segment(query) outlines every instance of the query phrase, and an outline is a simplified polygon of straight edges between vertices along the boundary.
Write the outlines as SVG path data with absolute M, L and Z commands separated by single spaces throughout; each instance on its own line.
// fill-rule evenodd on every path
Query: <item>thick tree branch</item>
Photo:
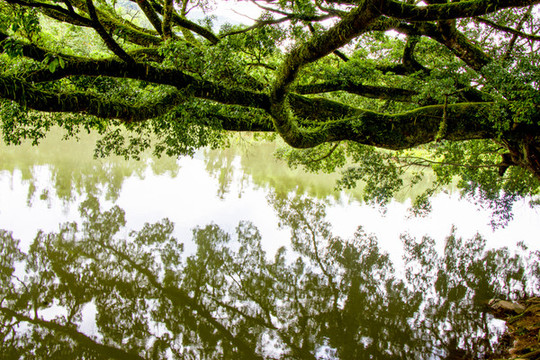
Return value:
M 405 113 L 388 115 L 354 109 L 335 102 L 336 110 L 331 112 L 334 116 L 341 115 L 350 116 L 342 120 L 324 121 L 316 118 L 309 122 L 304 122 L 304 127 L 298 127 L 281 136 L 292 146 L 302 148 L 313 147 L 326 142 L 349 140 L 369 145 L 391 149 L 401 149 L 415 146 L 433 141 L 437 135 L 445 109 L 444 105 L 422 107 Z M 183 98 L 179 92 L 174 92 L 152 104 L 142 104 L 136 107 L 116 102 L 108 102 L 96 96 L 81 93 L 67 94 L 47 93 L 9 78 L 5 77 L 0 79 L 0 96 L 26 104 L 32 109 L 51 112 L 61 111 L 68 112 L 83 112 L 105 118 L 117 118 L 126 121 L 140 121 L 160 115 L 182 102 Z M 492 108 L 492 103 L 467 103 L 446 106 L 447 130 L 443 139 L 454 140 L 463 140 L 495 137 L 495 129 L 483 119 Z M 291 95 L 290 101 L 294 110 L 312 111 L 317 104 L 316 100 Z M 229 122 L 226 127 L 231 130 L 250 130 L 247 126 L 235 122 L 234 118 L 226 118 Z M 330 110 L 329 103 L 323 100 L 323 109 Z M 261 123 L 261 129 L 272 130 Z
M 324 98 L 302 96 L 295 93 L 290 93 L 288 97 L 288 102 L 290 106 L 290 111 L 296 116 L 311 123 L 321 123 L 326 121 L 333 120 L 356 115 L 359 109 L 336 101 L 334 101 Z
M 311 147 L 327 141 L 351 140 L 388 148 L 402 148 L 432 141 L 436 135 L 442 116 L 442 107 L 425 107 L 408 113 L 397 115 L 386 115 L 367 112 L 325 99 L 313 99 L 291 94 L 288 100 L 292 111 L 303 118 L 312 123 L 311 127 L 293 129 L 282 136 L 292 145 L 298 147 Z M 114 59 L 104 60 L 81 61 L 67 60 L 64 68 L 53 73 L 41 71 L 41 78 L 29 76 L 28 80 L 39 81 L 57 79 L 73 75 L 101 75 L 136 79 L 174 86 L 179 89 L 190 88 L 191 95 L 227 104 L 235 104 L 263 109 L 269 109 L 269 99 L 266 95 L 245 91 L 230 89 L 208 82 L 196 79 L 179 71 L 155 68 L 151 66 L 138 64 L 128 64 Z M 36 110 L 45 111 L 82 112 L 105 118 L 117 118 L 126 121 L 140 121 L 163 114 L 182 101 L 182 95 L 178 92 L 174 92 L 155 103 L 136 106 L 108 101 L 96 96 L 82 93 L 61 94 L 45 92 L 17 79 L 5 77 L 0 80 L 0 96 L 16 101 Z M 493 136 L 493 130 L 486 124 L 480 129 L 474 126 L 458 131 L 454 131 L 450 120 L 448 138 L 463 140 L 471 138 L 489 138 Z M 226 130 L 257 130 L 272 131 L 271 127 L 264 123 L 250 127 L 234 118 L 221 116 Z M 468 116 L 477 112 L 487 105 L 475 104 L 458 107 L 455 109 L 469 109 Z M 371 127 L 362 131 L 359 136 L 359 123 L 364 125 L 372 123 Z M 328 121 L 324 119 L 334 119 L 347 116 L 347 120 Z M 452 112 L 449 111 L 447 117 L 452 120 Z M 424 129 L 421 137 L 418 129 Z
M 382 114 L 369 111 L 358 110 L 356 115 L 340 120 L 315 123 L 313 127 L 291 127 L 288 133 L 281 135 L 289 145 L 298 148 L 310 148 L 324 143 L 345 140 L 355 141 L 362 144 L 395 150 L 409 148 L 434 141 L 439 133 L 440 125 L 446 111 L 446 123 L 447 129 L 442 139 L 456 141 L 476 139 L 488 139 L 496 137 L 496 130 L 484 120 L 492 110 L 494 103 L 464 103 L 460 104 L 425 106 L 414 110 L 398 114 Z
M 25 7 L 34 8 L 38 8 L 42 10 L 48 11 L 63 15 L 65 17 L 72 19 L 78 23 L 83 24 L 87 26 L 91 26 L 91 20 L 84 17 L 74 12 L 69 9 L 66 9 L 60 6 L 51 4 L 34 1 L 14 0 L 6 0 L 7 3 L 12 4 L 16 4 Z
M 196 79 L 180 71 L 155 68 L 148 65 L 132 65 L 113 59 L 106 60 L 80 61 L 66 60 L 65 66 L 52 73 L 47 69 L 32 73 L 26 77 L 26 81 L 10 78 L 5 90 L 6 98 L 22 103 L 30 108 L 44 111 L 48 106 L 55 111 L 69 112 L 85 112 L 90 110 L 83 108 L 77 111 L 76 106 L 78 97 L 86 98 L 90 96 L 94 102 L 98 102 L 102 99 L 94 95 L 78 94 L 62 95 L 73 99 L 73 106 L 62 105 L 56 100 L 56 95 L 35 89 L 29 84 L 40 82 L 56 80 L 75 75 L 95 76 L 96 75 L 136 79 L 164 85 L 170 85 L 180 89 L 188 89 L 191 96 L 202 98 L 225 104 L 237 105 L 265 110 L 269 110 L 269 97 L 265 94 L 236 89 L 229 89 L 213 83 Z M 296 114 L 307 119 L 321 121 L 343 116 L 348 116 L 356 112 L 355 108 L 326 99 L 309 98 L 291 93 L 290 100 Z M 160 115 L 171 109 L 166 106 L 159 111 L 149 104 L 142 104 L 150 111 L 139 111 L 139 106 L 132 110 L 126 108 L 123 112 L 113 111 L 110 115 L 107 111 L 112 106 L 102 106 L 100 116 L 94 111 L 89 113 L 107 118 L 118 118 L 128 121 L 141 121 L 148 117 Z M 226 116 L 224 120 L 224 128 L 228 130 L 255 131 L 269 131 L 274 129 L 266 123 L 260 124 L 256 122 L 249 126 L 250 118 Z M 44 100 L 33 105 L 23 93 L 27 92 Z M 23 89 L 20 93 L 8 89 L 19 87 Z M 117 103 L 116 107 L 129 107 L 130 105 Z M 89 102 L 84 100 L 81 105 Z M 312 118 L 315 113 L 317 118 Z
M 172 92 L 151 103 L 143 103 L 136 106 L 118 101 L 112 101 L 96 95 L 76 92 L 66 93 L 49 92 L 37 89 L 27 83 L 11 77 L 4 76 L 0 78 L 0 97 L 15 101 L 33 110 L 49 112 L 60 112 L 83 113 L 109 119 L 121 119 L 126 122 L 139 121 L 146 120 L 163 114 L 179 104 L 183 101 L 183 96 L 178 92 Z
M 447 20 L 485 15 L 495 12 L 502 9 L 513 7 L 523 7 L 540 3 L 540 0 L 477 0 L 428 5 L 429 6 L 418 6 L 391 0 L 379 0 L 376 5 L 380 12 L 384 15 L 395 18 L 418 22 Z
M 174 10 L 173 4 L 173 0 L 164 0 L 163 20 L 162 25 L 162 32 L 165 39 L 169 39 L 173 37 L 173 35 L 174 35 L 172 31 L 171 26 Z
M 219 102 L 225 104 L 231 104 L 265 109 L 269 109 L 269 100 L 267 95 L 257 92 L 227 87 L 213 82 L 198 79 L 181 71 L 173 69 L 164 69 L 147 64 L 122 62 L 115 59 L 107 59 L 105 60 L 91 60 L 67 61 L 64 68 L 59 68 L 53 74 L 45 69 L 26 78 L 26 82 L 36 82 L 51 81 L 75 75 L 100 76 L 107 76 L 119 78 L 126 78 L 151 82 L 157 84 L 174 86 L 178 89 L 185 89 L 189 87 L 189 91 L 193 96 Z M 27 86 L 24 82 L 20 82 L 23 86 Z
M 416 61 L 413 54 L 419 35 L 424 35 L 432 38 L 447 47 L 470 66 L 478 71 L 492 60 L 489 57 L 473 45 L 460 33 L 455 28 L 453 24 L 446 22 L 441 22 L 438 26 L 430 23 L 420 24 L 412 28 L 399 26 L 409 36 L 403 54 L 402 64 L 379 66 L 375 67 L 384 73 L 392 72 L 398 75 L 410 75 L 419 72 L 429 76 L 431 69 L 425 67 Z M 463 100 L 475 102 L 482 102 L 492 98 L 491 97 L 471 87 L 467 84 L 458 84 L 459 94 Z
M 479 71 L 486 65 L 493 60 L 480 49 L 474 45 L 460 32 L 455 29 L 455 27 L 446 25 L 440 26 L 429 23 L 421 23 L 417 28 L 421 34 L 429 37 L 444 45 L 458 57 L 464 61 L 468 66 L 477 71 Z
M 165 114 L 183 102 L 186 98 L 185 92 L 169 90 L 167 94 L 152 102 L 139 103 L 135 105 L 120 101 L 113 101 L 103 96 L 79 92 L 63 93 L 53 93 L 38 89 L 29 84 L 34 82 L 64 78 L 69 75 L 93 74 L 97 71 L 102 74 L 129 78 L 131 71 L 135 74 L 133 78 L 160 83 L 171 83 L 179 89 L 189 88 L 189 96 L 204 98 L 226 104 L 236 105 L 235 101 L 241 105 L 263 109 L 268 107 L 268 98 L 262 94 L 247 92 L 241 92 L 220 87 L 209 82 L 199 81 L 180 72 L 171 72 L 153 68 L 143 69 L 112 59 L 107 61 L 70 62 L 68 59 L 64 68 L 52 73 L 47 69 L 34 73 L 24 81 L 9 77 L 0 77 L 0 97 L 15 101 L 31 109 L 39 111 L 58 112 L 84 113 L 108 119 L 118 119 L 124 122 L 133 122 L 144 121 Z M 262 111 L 256 114 L 246 109 L 245 114 L 237 109 L 232 112 L 228 111 L 217 111 L 207 112 L 204 117 L 209 120 L 213 119 L 218 120 L 224 130 L 237 131 L 274 131 L 271 119 Z M 302 104 L 306 112 L 314 106 L 309 104 Z M 200 110 L 195 116 L 201 118 Z
M 40 62 L 44 60 L 49 52 L 35 45 L 26 43 L 18 40 L 13 39 L 6 34 L 0 31 L 0 52 L 5 52 L 6 50 L 4 45 L 4 41 L 8 39 L 12 41 L 17 44 L 22 53 L 22 55 L 26 57 Z
M 407 41 L 403 52 L 402 63 L 406 68 L 410 68 L 412 72 L 418 72 L 420 71 L 426 74 L 430 74 L 430 70 L 419 63 L 414 56 L 414 52 L 417 44 L 419 40 L 419 36 L 414 35 L 407 37 Z
M 98 9 L 95 9 L 101 24 L 109 32 L 115 31 L 123 38 L 133 43 L 145 46 L 159 44 L 159 39 L 144 29 L 136 26 L 120 18 L 114 18 Z M 61 6 L 38 2 L 30 2 L 19 0 L 10 0 L 7 2 L 26 7 L 35 8 L 39 8 L 43 14 L 60 21 L 83 27 L 94 27 L 95 23 L 92 19 L 89 19 L 75 12 L 71 3 L 67 2 L 69 5 L 67 10 L 61 7 Z M 76 0 L 73 4 L 86 13 L 87 9 L 83 2 Z
M 336 25 L 321 35 L 313 38 L 292 51 L 287 56 L 280 70 L 280 73 L 274 84 L 272 91 L 272 95 L 273 101 L 282 101 L 287 93 L 290 86 L 295 79 L 301 67 L 317 60 L 346 44 L 353 38 L 364 32 L 378 16 L 373 9 L 369 5 L 367 0 L 363 0 L 361 5 L 354 9 L 341 21 Z
M 75 11 L 70 1 L 68 0 L 62 0 L 62 1 L 66 6 L 68 9 L 70 13 L 75 13 Z
M 297 137 L 303 132 L 299 130 L 298 125 L 294 119 L 288 105 L 287 96 L 290 86 L 296 78 L 299 71 L 304 65 L 317 60 L 346 44 L 353 38 L 366 30 L 379 16 L 367 0 L 364 0 L 359 6 L 355 8 L 337 24 L 321 35 L 313 38 L 299 47 L 290 52 L 283 63 L 278 76 L 272 87 L 270 98 L 271 102 L 270 112 L 274 119 L 274 124 L 278 132 L 285 140 L 288 144 L 301 144 L 305 141 Z
M 21 55 L 27 58 L 34 60 L 41 63 L 47 56 L 60 57 L 68 64 L 92 61 L 83 58 L 62 53 L 51 52 L 36 45 L 15 39 L 0 31 L 0 52 L 3 53 L 6 51 L 5 46 L 1 43 L 5 40 L 8 39 L 18 47 L 21 51 Z M 50 81 L 57 80 L 66 76 L 59 73 L 55 76 L 47 69 L 32 71 L 27 74 L 24 73 L 20 73 L 20 78 L 28 80 L 29 79 L 34 82 Z M 145 48 L 140 49 L 128 52 L 128 55 L 134 59 L 151 59 L 155 61 L 162 61 L 162 57 L 158 53 L 157 49 Z
M 102 25 L 109 32 L 115 31 L 121 37 L 135 44 L 146 46 L 159 44 L 160 39 L 150 32 L 145 29 L 139 27 L 120 18 L 113 17 L 109 14 L 99 10 L 95 9 Z M 94 24 L 92 20 L 78 14 L 73 11 L 64 9 L 58 6 L 53 7 L 49 6 L 40 10 L 42 13 L 56 20 L 83 27 L 93 27 Z M 72 6 L 75 6 L 84 12 L 88 11 L 83 1 L 74 0 Z M 22 6 L 34 7 L 34 3 L 30 3 L 17 0 L 10 0 Z
M 417 71 L 413 69 L 409 66 L 407 66 L 401 63 L 402 64 L 381 64 L 375 65 L 375 69 L 382 72 L 384 74 L 392 73 L 396 75 L 404 76 L 411 75 L 417 72 Z
M 211 113 L 206 114 L 206 119 L 210 119 L 214 118 L 218 120 L 223 130 L 230 131 L 262 132 L 273 132 L 274 130 L 271 118 L 268 116 L 260 120 L 263 121 L 254 121 L 254 117 L 252 114 L 249 118 L 247 113 L 246 116 L 235 116 Z
M 336 49 L 333 52 L 337 57 L 346 62 L 349 61 L 348 57 L 342 52 Z M 316 34 L 316 31 L 313 25 L 314 24 L 308 23 L 308 27 L 309 29 L 312 34 Z

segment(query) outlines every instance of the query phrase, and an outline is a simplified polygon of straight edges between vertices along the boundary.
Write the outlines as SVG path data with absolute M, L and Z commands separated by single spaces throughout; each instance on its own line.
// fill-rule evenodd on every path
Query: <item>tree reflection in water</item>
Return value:
M 109 200 L 116 201 L 120 195 L 121 190 L 125 180 L 131 177 L 145 178 L 147 169 L 151 168 L 153 175 L 169 174 L 173 177 L 179 173 L 179 167 L 175 158 L 165 157 L 160 158 L 152 157 L 150 153 L 144 153 L 139 156 L 139 160 L 130 160 L 117 156 L 112 156 L 97 161 L 91 155 L 99 138 L 95 133 L 88 134 L 75 141 L 62 141 L 66 135 L 59 129 L 54 128 L 42 141 L 38 148 L 28 143 L 16 146 L 8 146 L 0 141 L 0 151 L 2 155 L 2 161 L 0 165 L 0 178 L 12 179 L 16 171 L 20 172 L 21 182 L 28 185 L 27 205 L 31 206 L 36 200 L 48 201 L 55 198 L 61 199 L 66 205 L 74 202 L 76 198 L 85 196 L 89 194 L 93 196 L 103 196 Z
M 194 252 L 184 253 L 182 244 L 173 235 L 173 224 L 166 219 L 133 232 L 125 231 L 125 213 L 118 206 L 104 212 L 96 198 L 90 198 L 81 205 L 82 224 L 65 223 L 57 233 L 38 233 L 27 253 L 23 253 L 9 231 L 1 231 L 0 288 L 0 352 L 6 359 L 169 359 L 255 359 L 260 358 L 421 359 L 469 357 L 482 358 L 494 351 L 493 342 L 495 335 L 483 305 L 491 297 L 519 297 L 538 290 L 540 253 L 525 251 L 519 256 L 505 249 L 486 250 L 486 241 L 479 236 L 465 241 L 449 234 L 443 253 L 437 252 L 434 241 L 428 237 L 418 240 L 403 235 L 405 275 L 398 277 L 388 256 L 380 251 L 376 239 L 359 229 L 350 240 L 333 236 L 323 205 L 308 198 L 282 198 L 272 195 L 270 199 L 281 220 L 281 225 L 291 229 L 291 249 L 281 248 L 273 258 L 264 252 L 260 233 L 252 223 L 239 222 L 235 234 L 228 234 L 215 224 L 193 229 Z M 94 330 L 84 329 L 89 319 L 87 309 L 96 308 Z

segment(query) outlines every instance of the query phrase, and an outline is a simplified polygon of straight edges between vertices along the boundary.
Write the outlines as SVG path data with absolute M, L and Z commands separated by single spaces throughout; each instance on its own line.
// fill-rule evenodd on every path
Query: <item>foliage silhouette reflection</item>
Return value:
M 272 257 L 264 251 L 263 239 L 256 226 L 247 222 L 238 223 L 235 234 L 229 234 L 215 224 L 194 228 L 193 233 L 194 250 L 184 252 L 184 245 L 173 236 L 173 224 L 166 219 L 154 224 L 147 224 L 138 231 L 125 231 L 125 212 L 116 206 L 104 212 L 96 198 L 91 197 L 81 205 L 82 224 L 66 223 L 55 233 L 38 233 L 27 254 L 18 249 L 18 241 L 7 231 L 1 231 L 0 293 L 1 353 L 9 358 L 148 359 L 181 358 L 207 359 L 306 358 L 374 359 L 405 358 L 429 359 L 468 355 L 479 359 L 495 351 L 493 341 L 497 334 L 483 308 L 484 301 L 492 297 L 519 297 L 539 288 L 539 252 L 510 253 L 507 249 L 486 250 L 486 242 L 479 236 L 464 241 L 450 233 L 443 252 L 437 252 L 435 242 L 428 237 L 418 240 L 403 235 L 405 268 L 403 277 L 396 271 L 388 255 L 380 250 L 376 239 L 359 229 L 350 240 L 333 235 L 322 204 L 308 198 L 285 198 L 274 195 L 269 197 L 283 225 L 291 230 L 291 249 L 282 248 Z

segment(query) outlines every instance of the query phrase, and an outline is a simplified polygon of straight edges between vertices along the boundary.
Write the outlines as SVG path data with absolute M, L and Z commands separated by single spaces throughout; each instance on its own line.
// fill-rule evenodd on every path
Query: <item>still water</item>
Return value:
M 423 218 L 410 217 L 408 193 L 400 194 L 385 210 L 358 202 L 360 194 L 333 191 L 336 175 L 314 175 L 291 170 L 273 158 L 274 145 L 241 138 L 231 149 L 199 152 L 192 158 L 177 159 L 144 157 L 140 162 L 116 158 L 92 159 L 93 136 L 85 136 L 78 142 L 61 142 L 57 133 L 38 147 L 0 147 L 0 253 L 0 312 L 2 344 L 0 351 L 7 359 L 67 357 L 81 359 L 241 358 L 380 359 L 396 358 L 441 359 L 456 356 L 482 358 L 495 351 L 502 324 L 484 312 L 486 301 L 493 297 L 512 298 L 539 293 L 540 213 L 523 202 L 516 204 L 514 219 L 505 228 L 491 229 L 489 212 L 448 192 L 433 198 L 433 211 Z

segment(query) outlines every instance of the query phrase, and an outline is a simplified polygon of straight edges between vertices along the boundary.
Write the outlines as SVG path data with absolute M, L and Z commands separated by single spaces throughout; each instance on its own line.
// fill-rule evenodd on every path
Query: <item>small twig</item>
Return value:
M 230 10 L 234 13 L 240 16 L 244 17 L 248 19 L 256 22 L 258 20 L 255 18 L 253 18 L 249 16 L 239 12 L 240 11 L 236 11 L 236 10 L 231 8 Z
M 321 0 L 316 0 L 315 3 L 317 7 L 318 8 L 322 11 L 326 12 L 335 16 L 342 17 L 346 15 L 348 13 L 346 12 L 341 10 L 328 8 L 327 7 L 323 7 L 320 1 Z
M 321 157 L 316 159 L 312 159 L 308 162 L 306 164 L 317 162 L 321 161 L 327 158 L 332 155 L 335 150 L 337 149 L 340 144 L 340 142 L 337 142 L 327 154 Z
M 278 9 L 276 9 L 268 7 L 261 5 L 257 2 L 252 0 L 252 4 L 253 3 L 258 7 L 262 9 L 267 11 L 282 14 L 280 15 L 290 16 L 291 14 L 285 12 Z
M 503 63 L 507 61 L 509 59 L 519 35 L 514 33 L 510 41 L 509 41 L 507 49 L 502 59 Z M 526 20 L 530 15 L 532 11 L 532 7 L 529 7 L 527 11 L 520 20 L 518 24 L 517 23 L 516 31 L 520 31 L 522 29 L 523 25 Z
M 459 167 L 470 168 L 490 168 L 499 167 L 499 164 L 474 165 L 456 163 L 431 160 L 419 157 L 411 156 L 405 157 L 398 157 L 397 160 L 407 165 L 424 166 L 430 166 L 427 164 L 439 165 Z M 422 162 L 408 162 L 408 159 L 414 159 Z
M 284 17 L 279 19 L 265 20 L 260 20 L 256 21 L 253 25 L 244 29 L 229 32 L 222 35 L 221 34 L 221 38 L 234 35 L 245 33 L 255 29 L 260 28 L 267 25 L 273 25 L 281 23 L 290 20 L 292 20 L 288 17 Z
M 490 20 L 484 18 L 478 17 L 478 21 L 494 28 L 502 31 L 517 35 L 518 36 L 529 39 L 529 40 L 538 41 L 540 40 L 540 36 L 539 35 L 529 34 L 523 32 L 503 25 L 500 25 Z
M 270 65 L 259 62 L 255 63 L 246 63 L 245 65 L 248 67 L 256 66 L 266 68 L 266 69 L 274 71 L 277 70 L 277 67 L 272 65 Z

